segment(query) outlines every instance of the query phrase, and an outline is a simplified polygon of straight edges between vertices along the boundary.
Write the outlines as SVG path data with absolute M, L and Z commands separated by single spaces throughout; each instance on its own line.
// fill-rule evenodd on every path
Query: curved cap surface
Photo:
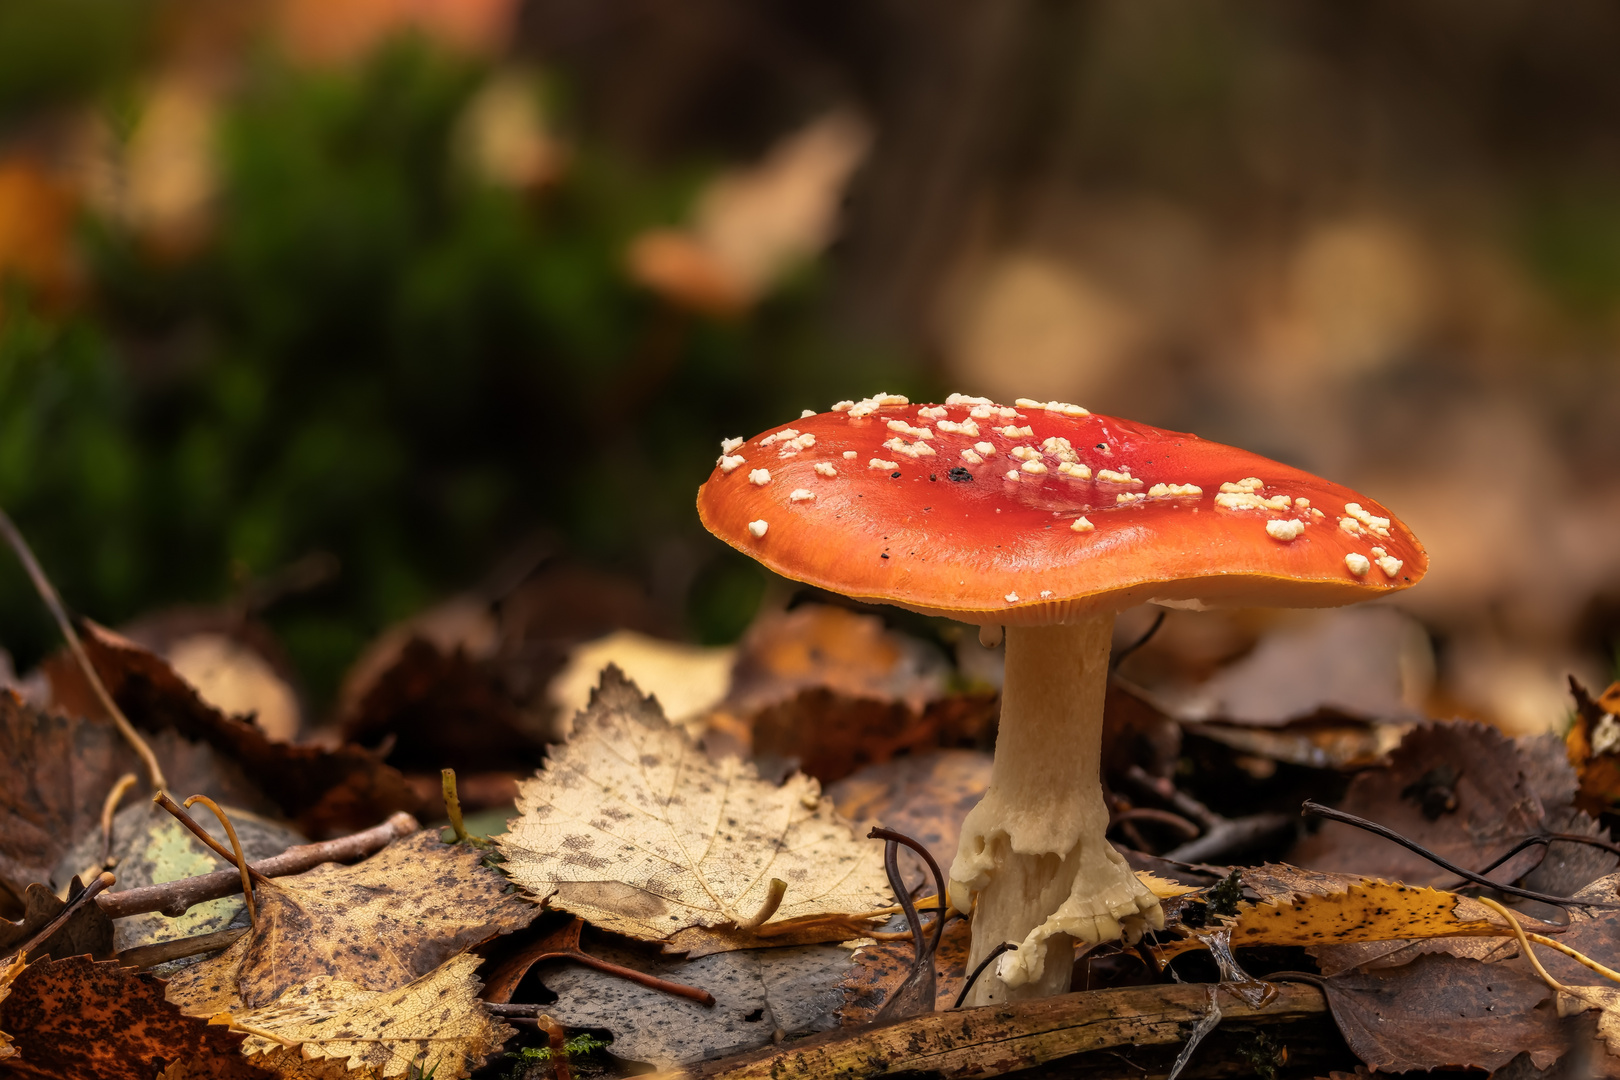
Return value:
M 846 595 L 973 623 L 1034 625 L 1147 601 L 1179 606 L 1334 606 L 1373 598 L 1414 585 L 1427 570 L 1427 554 L 1412 532 L 1377 501 L 1342 486 L 1244 450 L 1054 402 L 1019 401 L 1014 407 L 954 394 L 944 405 L 913 405 L 897 395 L 882 395 L 808 416 L 746 440 L 731 439 L 696 501 L 703 524 L 715 535 L 785 577 Z

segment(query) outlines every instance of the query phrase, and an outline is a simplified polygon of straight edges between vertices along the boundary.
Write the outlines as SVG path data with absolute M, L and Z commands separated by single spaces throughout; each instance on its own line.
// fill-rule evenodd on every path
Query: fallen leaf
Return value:
M 1512 933 L 1489 909 L 1470 898 L 1430 888 L 1368 879 L 1337 893 L 1279 898 L 1257 903 L 1241 903 L 1235 915 L 1221 919 L 1220 925 L 1232 948 L 1259 946 L 1315 946 L 1359 942 L 1401 940 L 1449 936 L 1503 937 Z M 1204 946 L 1198 937 L 1163 944 L 1162 951 L 1167 957 Z M 1560 934 L 1563 928 L 1521 919 L 1531 931 Z
M 245 1061 L 237 1050 L 244 1037 L 185 1014 L 164 999 L 164 983 L 108 961 L 99 963 L 82 956 L 31 964 L 20 973 L 0 1005 L 0 1029 L 11 1032 L 18 1054 L 5 1062 L 16 1075 L 53 1078 L 99 1078 L 103 1080 L 147 1080 L 169 1064 L 191 1060 L 207 1075 L 229 1078 L 265 1075 Z
M 33 960 L 49 957 L 61 958 L 86 954 L 101 960 L 113 951 L 114 943 L 114 924 L 95 903 L 86 903 L 71 915 L 65 924 L 37 946 L 26 959 Z M 59 915 L 68 904 L 41 884 L 28 885 L 24 895 L 25 913 L 17 922 L 0 919 L 0 958 L 6 958 Z M 75 877 L 69 899 L 83 888 Z
M 1411 725 L 1361 721 L 1336 721 L 1306 720 L 1291 722 L 1279 727 L 1248 727 L 1219 723 L 1188 723 L 1184 725 L 1187 732 L 1205 737 L 1243 753 L 1316 769 L 1346 769 L 1363 768 L 1376 764 L 1397 747 Z
M 1400 968 L 1363 974 L 1344 974 L 1322 980 L 1322 985 L 1337 1024 L 1351 1050 L 1374 1071 L 1395 1072 L 1451 1067 L 1496 1070 L 1524 1051 L 1537 1069 L 1545 1069 L 1563 1054 L 1566 1047 L 1554 1008 L 1536 1008 L 1552 993 L 1537 976 L 1510 966 L 1444 956 L 1423 956 Z
M 605 1028 L 616 1035 L 610 1051 L 617 1057 L 664 1067 L 739 1052 L 771 1043 L 779 1030 L 785 1035 L 801 1035 L 837 1027 L 836 1012 L 843 998 L 838 983 L 851 968 L 850 950 L 834 945 L 732 951 L 687 961 L 649 956 L 642 952 L 596 942 L 589 951 L 606 960 L 710 991 L 716 1001 L 713 1007 L 653 990 L 580 965 L 560 964 L 549 971 L 539 967 L 541 982 L 560 999 L 544 1007 L 550 1016 L 569 1027 Z
M 13 955 L 8 963 L 0 971 L 0 1022 L 3 1022 L 4 1012 L 3 1008 L 5 1000 L 9 997 L 13 983 L 26 967 L 26 959 L 20 955 Z M 17 1053 L 13 1038 L 0 1028 L 0 1062 L 12 1057 Z
M 1376 821 L 1451 861 L 1468 869 L 1487 865 L 1519 840 L 1541 829 L 1543 807 L 1527 779 L 1524 761 L 1515 742 L 1494 728 L 1469 722 L 1423 724 L 1407 735 L 1386 766 L 1368 769 L 1354 777 L 1339 809 Z M 1295 847 L 1288 861 L 1317 869 L 1341 871 L 1422 885 L 1454 881 L 1455 877 L 1408 849 L 1349 825 L 1329 820 Z M 1497 880 L 1513 881 L 1534 868 L 1545 857 L 1542 848 L 1530 847 L 1493 872 Z
M 562 670 L 551 680 L 546 692 L 559 716 L 570 717 L 588 706 L 590 694 L 599 683 L 601 672 L 610 662 L 658 702 L 668 718 L 695 735 L 701 732 L 702 715 L 720 703 L 729 691 L 737 648 L 729 646 L 702 646 L 662 639 L 630 630 L 619 630 L 573 647 Z
M 840 1023 L 847 1024 L 868 1022 L 874 1019 L 891 994 L 900 987 L 911 970 L 914 957 L 914 948 L 910 939 L 875 943 L 863 946 L 854 954 L 855 967 L 839 984 L 845 998 L 839 1010 Z M 943 1011 L 952 1008 L 966 978 L 966 967 L 971 938 L 970 922 L 965 919 L 952 919 L 946 926 L 935 956 L 935 1011 Z M 931 919 L 925 923 L 925 934 L 932 934 Z
M 774 878 L 788 883 L 777 919 L 867 911 L 888 903 L 879 845 L 860 840 L 807 776 L 795 775 L 779 787 L 760 780 L 753 766 L 733 758 L 711 761 L 615 668 L 610 667 L 567 743 L 555 749 L 543 771 L 520 787 L 519 816 L 497 840 L 508 875 L 537 898 L 612 931 L 651 940 L 665 940 L 684 928 L 744 923 L 761 910 Z
M 663 954 L 682 955 L 693 959 L 723 951 L 842 942 L 864 937 L 881 926 L 887 915 L 867 916 L 860 914 L 830 913 L 768 922 L 757 928 L 744 928 L 725 924 L 714 927 L 694 926 L 681 930 L 663 942 Z
M 247 770 L 304 834 L 318 839 L 372 825 L 396 810 L 422 810 L 400 773 L 356 745 L 333 749 L 273 742 L 251 722 L 225 715 L 205 702 L 164 659 L 105 628 L 85 620 L 83 643 L 106 687 L 133 724 L 144 731 L 156 732 L 171 728 L 186 739 L 206 743 Z M 44 664 L 56 706 L 69 713 L 99 718 L 104 713 L 80 673 L 65 654 L 57 654 Z
M 904 834 L 922 843 L 944 869 L 955 857 L 961 822 L 988 788 L 992 759 L 989 753 L 966 750 L 939 750 L 907 755 L 882 764 L 867 766 L 828 787 L 827 794 L 842 815 L 860 824 L 874 823 Z M 926 866 L 912 856 L 901 856 L 900 867 L 907 890 L 923 887 L 931 892 L 935 889 Z
M 243 1055 L 284 1077 L 310 1075 L 305 1064 L 329 1061 L 366 1076 L 430 1075 L 437 1080 L 460 1080 L 479 1066 L 515 1032 L 488 1013 L 477 995 L 481 985 L 475 974 L 482 958 L 461 954 L 404 986 L 382 992 L 330 976 L 320 976 L 293 987 L 265 1007 L 230 1014 L 232 1023 L 276 1034 L 282 1042 L 251 1033 L 240 1048 Z
M 178 972 L 169 983 L 169 998 L 191 1016 L 266 1006 L 291 988 L 318 977 L 335 977 L 373 991 L 392 991 L 420 977 L 474 945 L 529 924 L 539 909 L 511 892 L 503 875 L 484 864 L 484 852 L 468 844 L 444 844 L 432 830 L 401 838 L 363 862 L 346 866 L 327 864 L 305 873 L 256 884 L 259 924 L 223 954 Z
M 1575 706 L 1575 718 L 1566 736 L 1568 758 L 1579 774 L 1578 806 L 1596 817 L 1620 801 L 1620 682 L 1611 687 L 1595 700 L 1579 681 L 1570 675 L 1569 682 Z

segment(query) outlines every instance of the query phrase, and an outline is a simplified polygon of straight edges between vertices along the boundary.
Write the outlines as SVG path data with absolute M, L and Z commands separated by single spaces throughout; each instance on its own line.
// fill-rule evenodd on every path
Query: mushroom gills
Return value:
M 983 799 L 965 818 L 958 853 L 951 869 L 950 904 L 968 911 L 977 892 L 969 971 L 1003 940 L 1018 944 L 975 984 L 968 1005 L 984 1005 L 1067 992 L 1071 938 L 1091 943 L 1136 937 L 1163 926 L 1162 907 L 1105 837 L 1108 817 L 1100 783 L 1101 736 L 1113 613 L 1092 614 L 1065 625 L 1006 627 L 1006 678 L 991 783 Z M 1049 955 L 1065 959 L 1048 964 Z

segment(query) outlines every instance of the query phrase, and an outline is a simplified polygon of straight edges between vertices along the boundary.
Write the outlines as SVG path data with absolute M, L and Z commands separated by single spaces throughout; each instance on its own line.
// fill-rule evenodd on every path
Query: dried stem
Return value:
M 561 959 L 575 961 L 657 991 L 691 999 L 707 1006 L 714 1005 L 714 996 L 700 988 L 667 980 L 604 960 L 583 951 L 578 943 L 584 921 L 576 919 L 558 930 L 529 944 L 523 950 L 502 962 L 486 980 L 484 994 L 486 1001 L 506 1003 L 532 965 L 546 961 Z
M 1570 897 L 1560 897 L 1495 882 L 1479 874 L 1462 868 L 1415 842 L 1387 827 L 1359 816 L 1306 800 L 1302 805 L 1302 813 L 1312 814 L 1360 828 L 1390 840 L 1416 853 L 1446 870 L 1466 880 L 1506 894 L 1560 906 L 1574 906 L 1607 909 L 1620 908 L 1620 903 L 1582 900 Z
M 240 864 L 235 853 L 222 845 L 203 829 L 185 810 L 163 791 L 159 791 L 153 798 L 153 802 L 162 807 L 173 815 L 188 829 L 217 854 L 227 861 L 237 865 L 245 865 L 246 874 L 253 880 L 268 881 L 269 879 L 249 865 Z
M 112 861 L 113 823 L 118 806 L 131 787 L 138 781 L 134 773 L 125 773 L 114 785 L 105 799 L 101 815 L 102 848 L 100 863 L 103 869 L 110 869 Z
M 28 953 L 46 941 L 86 904 L 92 901 L 96 895 L 113 884 L 116 880 L 113 874 L 103 871 L 100 875 L 74 896 L 54 918 L 19 947 L 15 955 L 20 960 L 26 960 Z
M 57 593 L 35 558 L 30 548 L 5 511 L 0 508 L 0 531 L 21 561 L 37 591 L 54 618 L 76 661 L 97 698 L 112 719 L 119 732 L 141 758 L 154 792 L 166 789 L 166 779 L 152 750 L 115 703 L 89 659 Z
M 456 774 L 453 768 L 443 768 L 441 772 L 441 778 L 443 798 L 450 823 L 458 842 L 464 842 L 470 839 L 465 827 L 458 794 Z
M 326 862 L 348 862 L 367 856 L 396 839 L 418 831 L 420 826 L 413 816 L 399 811 L 382 824 L 363 831 L 323 842 L 292 847 L 280 854 L 249 864 L 252 870 L 266 877 L 277 877 L 300 873 Z M 97 900 L 104 914 L 114 919 L 155 911 L 173 917 L 183 915 L 192 905 L 232 895 L 240 890 L 239 872 L 233 869 L 181 880 L 130 889 L 103 895 Z
M 245 928 L 238 927 L 204 934 L 168 940 L 142 946 L 137 946 L 117 952 L 112 956 L 120 965 L 138 970 L 145 970 L 170 961 L 219 950 L 228 947 L 249 931 Z
M 746 920 L 737 923 L 737 929 L 746 930 L 757 929 L 770 919 L 780 907 L 788 886 L 784 880 L 774 877 L 770 882 L 767 896 L 756 914 Z
M 225 830 L 230 841 L 235 863 L 239 869 L 250 925 L 257 928 L 256 903 L 248 864 L 234 826 L 225 813 L 214 800 L 203 794 L 194 794 L 185 801 L 184 806 L 187 810 L 195 803 L 201 802 L 213 812 Z
M 1501 914 L 1519 941 L 1521 950 L 1537 973 L 1549 987 L 1557 992 L 1568 993 L 1569 989 L 1560 983 L 1549 974 L 1535 956 L 1525 931 L 1514 914 L 1504 906 L 1489 898 L 1479 897 L 1478 901 Z

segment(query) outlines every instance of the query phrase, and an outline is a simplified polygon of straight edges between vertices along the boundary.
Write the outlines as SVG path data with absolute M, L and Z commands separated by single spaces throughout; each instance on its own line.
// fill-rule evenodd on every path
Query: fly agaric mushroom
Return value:
M 1160 905 L 1105 838 L 1108 819 L 1099 777 L 1104 698 L 1114 613 L 1142 601 L 1174 607 L 1239 606 L 1326 607 L 1371 599 L 1408 587 L 1424 575 L 1428 557 L 1409 529 L 1367 496 L 1246 451 L 1053 402 L 1019 399 L 1014 407 L 954 394 L 943 405 L 913 406 L 902 396 L 880 394 L 745 440 L 729 439 L 696 504 L 707 529 L 784 577 L 868 601 L 1006 630 L 1006 675 L 991 784 L 965 821 L 951 874 L 949 903 L 965 913 L 977 895 L 969 969 L 1004 941 L 1018 945 L 975 984 L 972 1005 L 1067 992 L 1073 939 L 1096 944 L 1163 926 Z

